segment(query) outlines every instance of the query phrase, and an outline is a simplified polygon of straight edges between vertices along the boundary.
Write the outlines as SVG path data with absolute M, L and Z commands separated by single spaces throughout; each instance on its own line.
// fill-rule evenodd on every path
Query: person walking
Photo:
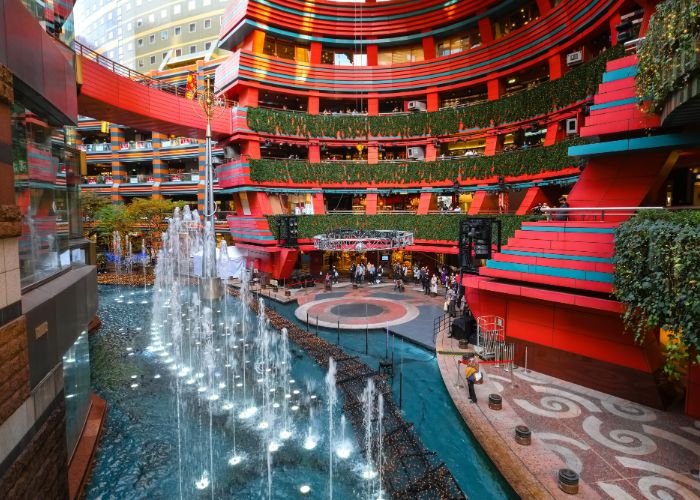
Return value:
M 479 367 L 478 362 L 474 359 L 476 358 L 472 358 L 467 362 L 467 366 L 465 370 L 465 375 L 467 380 L 469 396 L 470 403 L 477 403 L 477 397 L 475 393 L 474 385 L 477 381 L 476 377 L 479 372 Z
M 432 296 L 437 296 L 438 290 L 438 279 L 437 277 L 434 273 L 430 281 L 430 291 Z
M 446 298 L 448 305 L 448 312 L 451 317 L 455 317 L 456 303 L 456 293 L 454 287 L 449 287 L 447 291 Z

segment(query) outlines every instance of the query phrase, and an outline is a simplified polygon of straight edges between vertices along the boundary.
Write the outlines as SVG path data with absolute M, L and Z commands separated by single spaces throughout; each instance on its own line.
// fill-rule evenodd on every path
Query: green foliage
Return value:
M 308 163 L 304 161 L 267 159 L 250 160 L 250 176 L 252 181 L 257 182 L 328 183 L 388 183 L 395 184 L 436 182 L 475 179 L 484 179 L 500 175 L 511 177 L 527 174 L 536 174 L 561 170 L 575 165 L 575 161 L 568 156 L 568 147 L 586 142 L 582 139 L 576 139 L 545 147 L 539 147 L 498 154 L 494 156 L 464 157 L 426 162 L 383 162 L 376 164 L 356 163 L 352 162 Z
M 80 195 L 80 204 L 82 217 L 92 220 L 96 219 L 96 214 L 101 208 L 111 204 L 110 198 L 105 196 L 101 196 L 89 191 L 82 191 Z
M 689 79 L 700 71 L 700 3 L 696 0 L 665 0 L 657 5 L 655 14 L 651 18 L 646 37 L 638 51 L 638 66 L 639 70 L 636 80 L 639 97 L 651 99 L 656 109 L 660 110 L 665 101 L 673 91 L 682 87 Z
M 582 101 L 592 96 L 601 80 L 607 61 L 620 57 L 624 54 L 622 47 L 613 47 L 592 60 L 574 69 L 561 78 L 541 84 L 532 89 L 524 91 L 496 100 L 459 108 L 451 108 L 429 113 L 419 113 L 373 116 L 339 114 L 335 115 L 322 114 L 318 115 L 260 108 L 249 108 L 247 116 L 248 125 L 252 130 L 280 135 L 296 135 L 312 137 L 351 138 L 370 136 L 379 137 L 409 137 L 449 135 L 472 128 L 484 128 L 531 119 Z
M 660 327 L 672 332 L 666 350 L 667 360 L 665 371 L 672 378 L 678 376 L 677 367 L 693 352 L 700 363 L 700 211 L 663 211 L 643 212 L 620 225 L 615 234 L 615 277 L 614 282 L 615 296 L 627 306 L 623 317 L 626 327 L 633 332 L 637 341 L 642 343 L 649 329 Z
M 95 229 L 98 234 L 103 240 L 111 238 L 111 234 L 115 231 L 122 233 L 126 233 L 130 228 L 130 222 L 127 217 L 126 211 L 124 205 L 117 205 L 110 204 L 100 207 L 95 213 L 94 218 L 97 222 Z
M 331 214 L 327 215 L 299 216 L 299 238 L 305 239 L 337 229 L 349 228 L 354 229 L 380 229 L 413 231 L 415 239 L 449 241 L 457 243 L 460 221 L 468 215 L 442 214 L 419 215 L 415 214 L 381 214 L 377 215 Z M 528 216 L 507 215 L 492 216 L 501 220 L 502 228 L 501 241 L 504 245 L 508 238 L 512 237 L 523 221 L 535 219 Z M 274 234 L 278 224 L 276 220 L 278 216 L 267 216 Z M 495 244 L 497 235 L 494 231 L 493 238 Z

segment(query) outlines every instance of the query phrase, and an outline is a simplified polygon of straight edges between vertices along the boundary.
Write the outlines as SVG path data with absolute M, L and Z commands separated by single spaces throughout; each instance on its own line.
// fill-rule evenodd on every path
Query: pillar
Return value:
M 521 203 L 516 212 L 516 215 L 528 215 L 531 211 L 536 205 L 544 202 L 548 202 L 547 197 L 541 188 L 537 186 L 533 186 L 528 189 Z
M 488 101 L 491 101 L 499 99 L 503 93 L 504 89 L 503 81 L 500 79 L 493 79 L 487 81 L 487 97 Z
M 325 210 L 324 197 L 322 192 L 319 193 L 314 193 L 312 196 L 312 201 L 313 211 L 314 215 L 325 215 Z
M 265 32 L 261 30 L 255 30 L 250 34 L 251 39 L 251 43 L 250 50 L 255 54 L 261 54 L 263 53 L 265 38 Z
M 378 193 L 374 192 L 368 192 L 366 196 L 365 215 L 377 215 L 377 203 Z
M 160 191 L 162 182 L 167 182 L 168 178 L 167 179 L 168 170 L 164 162 L 161 158 L 161 153 L 162 141 L 168 136 L 157 132 L 153 132 L 152 137 L 153 159 L 152 158 L 153 175 L 155 182 L 152 188 L 152 197 L 156 199 L 162 199 L 162 195 Z
M 429 212 L 432 199 L 433 193 L 425 191 L 420 193 L 419 204 L 417 211 L 417 215 L 427 215 Z
M 241 143 L 241 155 L 246 156 L 251 159 L 261 159 L 260 146 L 260 141 L 257 139 L 249 139 Z
M 555 80 L 562 77 L 566 73 L 568 69 L 565 63 L 565 57 L 561 54 L 558 53 L 548 58 L 550 80 Z
M 367 160 L 368 164 L 377 164 L 379 161 L 379 157 L 378 144 L 374 143 L 376 144 L 371 144 L 367 146 Z
M 258 97 L 259 93 L 257 88 L 244 86 L 240 89 L 239 94 L 239 106 L 252 107 L 258 107 Z
M 308 149 L 308 159 L 309 163 L 320 163 L 321 159 L 320 154 L 320 143 L 310 143 Z
M 112 198 L 112 203 L 119 203 L 123 202 L 123 198 L 119 193 L 119 185 L 128 182 L 127 173 L 124 166 L 120 160 L 121 145 L 125 142 L 124 133 L 119 127 L 111 126 L 110 129 L 111 155 L 112 177 L 113 181 Z
M 422 44 L 424 55 L 425 60 L 435 59 L 436 55 L 435 44 L 435 39 L 431 34 L 430 36 L 426 36 L 422 38 Z
M 435 161 L 437 158 L 437 150 L 436 146 L 434 142 L 430 142 L 426 144 L 425 161 Z
M 321 42 L 311 42 L 310 49 L 310 64 L 321 64 L 322 46 Z
M 611 45 L 613 46 L 617 45 L 617 32 L 616 28 L 620 23 L 621 16 L 619 12 L 610 18 L 609 23 L 610 37 L 611 41 Z
M 309 115 L 317 115 L 319 114 L 319 110 L 320 100 L 319 96 L 312 96 L 311 94 L 308 98 L 307 111 Z
M 537 0 L 537 4 L 540 14 L 541 18 L 548 14 L 552 7 L 551 6 L 551 0 Z
M 481 43 L 486 44 L 494 40 L 493 34 L 493 30 L 490 18 L 487 16 L 479 19 L 478 22 L 478 26 L 481 38 Z M 484 13 L 483 11 L 478 14 L 480 15 Z
M 503 142 L 503 136 L 495 135 L 491 135 L 486 137 L 485 151 L 484 154 L 486 156 L 493 156 L 502 150 Z
M 559 139 L 563 138 L 563 132 L 558 121 L 547 123 L 547 131 L 545 137 L 544 146 L 550 146 L 555 144 Z
M 367 109 L 369 117 L 370 116 L 377 116 L 379 113 L 379 102 L 378 98 L 374 97 L 370 98 L 368 98 Z
M 439 110 L 439 95 L 436 87 L 430 87 L 427 94 L 426 101 L 426 110 L 429 112 L 434 112 Z
M 378 46 L 375 44 L 370 44 L 366 46 L 367 60 L 367 66 L 374 66 L 378 65 Z

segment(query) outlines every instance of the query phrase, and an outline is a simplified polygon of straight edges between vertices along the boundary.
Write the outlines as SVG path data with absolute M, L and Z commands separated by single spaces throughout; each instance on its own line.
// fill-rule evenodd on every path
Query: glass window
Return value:
M 179 36 L 181 33 L 181 28 L 182 27 L 178 26 L 174 28 L 174 34 L 175 36 Z
M 90 361 L 89 344 L 87 328 L 85 328 L 77 338 L 75 342 L 66 352 L 63 357 L 63 368 L 66 420 L 66 436 L 68 453 L 70 457 L 78 442 L 90 407 L 91 384 L 90 379 Z
M 166 30 L 162 31 L 161 32 L 161 40 L 167 40 L 168 38 L 168 31 Z
M 526 25 L 539 17 L 539 10 L 535 1 L 532 1 L 505 15 L 493 22 L 493 30 L 495 38 L 499 38 L 508 34 Z
M 192 54 L 196 53 L 196 49 L 197 49 L 196 45 L 193 45 L 189 47 L 189 51 L 191 55 Z
M 212 45 L 212 42 L 206 42 L 205 45 L 205 50 L 209 51 Z
M 182 5 L 178 4 L 173 7 L 173 14 L 177 15 L 181 13 L 181 6 Z
M 204 22 L 204 28 L 207 29 L 211 28 L 211 19 L 205 19 Z
M 196 23 L 190 23 L 189 26 L 189 32 L 195 32 L 196 30 Z
M 68 146 L 63 142 L 69 134 L 52 137 L 55 131 L 40 117 L 16 102 L 12 111 L 12 152 L 16 202 L 22 214 L 22 234 L 19 241 L 20 275 L 23 288 L 55 274 L 61 269 L 60 254 L 68 249 L 68 238 L 83 236 L 78 206 L 80 183 L 80 156 L 78 151 Z
M 154 56 L 150 56 L 150 64 L 155 64 L 156 60 L 156 57 Z
M 176 57 L 180 57 L 182 54 L 182 49 L 179 48 L 175 50 L 175 53 Z
M 149 43 L 151 43 L 151 44 L 155 42 L 155 34 L 151 34 L 149 37 Z

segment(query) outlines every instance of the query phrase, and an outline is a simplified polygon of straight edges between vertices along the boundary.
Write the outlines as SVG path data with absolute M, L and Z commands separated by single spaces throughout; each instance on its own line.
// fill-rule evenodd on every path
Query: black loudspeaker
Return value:
M 460 221 L 460 229 L 458 242 L 459 260 L 460 267 L 463 271 L 472 272 L 476 270 L 472 257 L 477 260 L 486 259 L 490 259 L 492 255 L 492 227 L 495 222 L 498 228 L 498 239 L 500 242 L 500 221 L 493 218 L 468 218 Z
M 280 246 L 289 247 L 298 247 L 298 220 L 296 216 L 281 216 L 278 220 L 278 238 Z

